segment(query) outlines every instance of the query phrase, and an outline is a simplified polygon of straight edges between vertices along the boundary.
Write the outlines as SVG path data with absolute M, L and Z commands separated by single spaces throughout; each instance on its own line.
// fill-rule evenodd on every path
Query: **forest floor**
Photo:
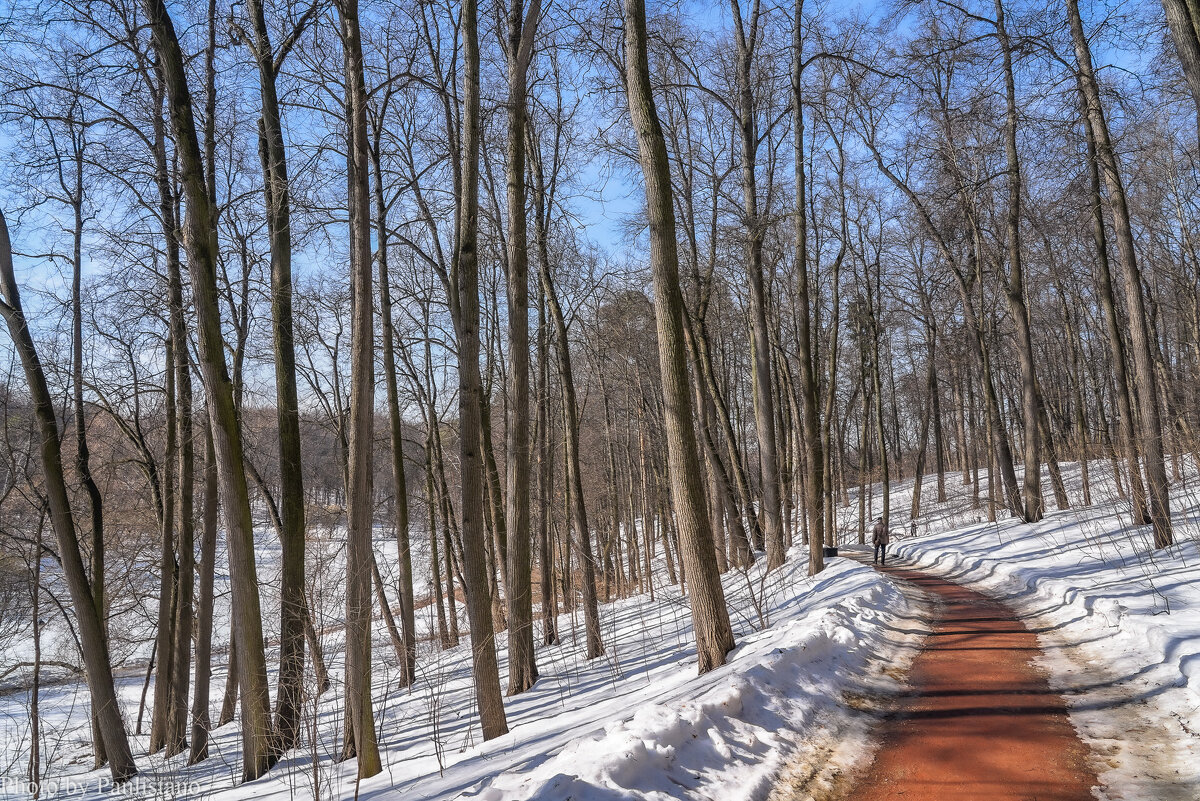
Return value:
M 302 745 L 260 780 L 239 787 L 236 781 L 240 752 L 237 722 L 213 731 L 210 759 L 195 766 L 146 754 L 146 737 L 133 738 L 141 775 L 121 798 L 253 800 L 336 799 L 521 799 L 607 801 L 612 799 L 747 798 L 765 796 L 790 754 L 817 731 L 835 731 L 847 742 L 857 734 L 843 725 L 838 700 L 849 683 L 904 659 L 915 638 L 896 625 L 909 606 L 892 581 L 851 560 L 834 560 L 823 574 L 809 578 L 803 545 L 795 547 L 784 566 L 766 575 L 764 558 L 748 569 L 730 571 L 723 579 L 738 646 L 724 666 L 698 677 L 687 596 L 657 571 L 655 591 L 601 605 L 605 656 L 586 660 L 579 609 L 559 616 L 560 645 L 538 648 L 539 679 L 530 691 L 505 700 L 510 734 L 482 743 L 474 707 L 467 638 L 456 648 L 439 650 L 428 636 L 433 621 L 423 618 L 417 684 L 407 690 L 396 685 L 397 669 L 382 625 L 376 627 L 374 685 L 383 773 L 356 784 L 354 762 L 337 761 L 342 728 L 341 631 L 332 625 L 324 638 L 334 686 L 319 698 L 310 697 Z M 43 798 L 99 799 L 110 797 L 103 772 L 90 770 L 87 689 L 77 681 L 65 681 L 41 692 L 41 717 L 52 771 Z M 18 784 L 28 749 L 28 694 L 19 690 L 0 697 L 0 799 L 29 797 Z M 133 671 L 117 682 L 128 720 L 136 713 L 143 677 Z M 498 636 L 501 678 L 507 671 L 506 634 Z M 223 687 L 225 666 L 218 663 L 215 689 Z M 895 682 L 883 675 L 881 688 L 894 692 Z
M 220 799 L 224 801 L 361 798 L 614 801 L 825 799 L 873 765 L 881 741 L 880 716 L 904 701 L 904 681 L 924 642 L 953 640 L 936 629 L 931 589 L 844 558 L 830 560 L 824 573 L 808 578 L 803 546 L 796 545 L 784 567 L 764 576 L 761 564 L 723 577 L 738 646 L 723 667 L 698 677 L 686 596 L 666 582 L 659 554 L 654 592 L 604 604 L 600 611 L 607 651 L 602 659 L 585 660 L 578 611 L 559 617 L 562 644 L 538 649 L 539 680 L 531 691 L 505 701 L 511 734 L 485 743 L 478 738 L 466 644 L 445 651 L 435 647 L 432 614 L 422 616 L 418 684 L 401 689 L 385 631 L 376 629 L 374 687 L 384 772 L 356 787 L 353 762 L 337 761 L 342 724 L 337 552 L 312 566 L 314 578 L 331 595 L 322 627 L 335 688 L 309 703 L 303 746 L 261 780 L 239 787 L 235 780 L 240 757 L 236 723 L 213 732 L 213 758 L 192 768 L 145 753 L 146 737 L 134 738 L 145 789 L 124 797 Z M 1100 800 L 1200 799 L 1200 481 L 1176 481 L 1173 497 L 1178 545 L 1153 551 L 1146 527 L 1130 525 L 1127 505 L 1101 480 L 1091 482 L 1095 505 L 1082 506 L 1079 466 L 1064 465 L 1073 508 L 1050 512 L 1041 523 L 991 522 L 956 476 L 948 476 L 948 500 L 935 503 L 934 477 L 927 477 L 917 535 L 893 545 L 900 564 L 982 593 L 1011 609 L 1036 637 L 1039 650 L 1022 652 L 1065 703 L 1068 721 L 1088 751 L 1082 771 L 1091 771 Z M 66 678 L 41 693 L 45 764 L 62 791 L 44 797 L 102 798 L 104 773 L 90 770 L 86 686 Z M 16 689 L 0 698 L 0 798 L 27 798 L 16 786 L 28 754 L 28 693 Z M 130 728 L 144 685 L 132 656 L 117 684 Z M 853 490 L 838 514 L 838 542 L 856 540 L 858 500 Z M 904 532 L 913 483 L 892 484 L 893 521 Z M 272 587 L 277 551 L 266 528 L 259 547 L 264 586 Z M 875 517 L 880 500 L 877 486 L 864 500 L 866 519 Z M 381 567 L 388 565 L 388 532 L 379 532 Z M 224 683 L 224 664 L 216 664 L 214 704 Z M 506 671 L 506 640 L 499 636 L 502 678 Z M 323 541 L 335 550 L 339 533 L 332 529 Z M 803 787 L 806 794 L 777 795 L 788 787 Z

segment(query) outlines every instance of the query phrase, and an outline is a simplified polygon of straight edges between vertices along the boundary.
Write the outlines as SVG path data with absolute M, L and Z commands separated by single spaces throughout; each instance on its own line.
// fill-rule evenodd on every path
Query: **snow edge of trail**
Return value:
M 489 800 L 594 801 L 621 799 L 656 801 L 684 798 L 707 798 L 737 801 L 766 797 L 781 771 L 803 743 L 821 735 L 826 726 L 837 728 L 845 713 L 841 694 L 877 662 L 885 664 L 913 638 L 893 624 L 910 609 L 910 601 L 889 578 L 847 559 L 831 560 L 825 572 L 811 578 L 801 575 L 807 557 L 795 552 L 783 569 L 795 592 L 770 612 L 775 624 L 743 637 L 724 666 L 696 678 L 670 698 L 642 708 L 592 734 L 574 740 L 527 772 L 509 771 L 467 797 Z

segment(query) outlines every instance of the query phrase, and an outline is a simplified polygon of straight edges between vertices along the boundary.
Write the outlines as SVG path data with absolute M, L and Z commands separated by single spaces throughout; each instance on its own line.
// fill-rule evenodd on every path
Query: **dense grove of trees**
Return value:
M 1162 549 L 1175 540 L 1170 487 L 1200 465 L 1200 26 L 1183 0 L 1083 5 L 1076 0 L 898 0 L 864 10 L 846 5 L 686 4 L 350 0 L 207 1 L 21 0 L 2 12 L 0 82 L 0 306 L 7 328 L 0 402 L 0 639 L 34 635 L 34 658 L 0 666 L 32 687 L 29 779 L 40 780 L 37 695 L 43 673 L 81 668 L 92 699 L 93 757 L 120 782 L 138 771 L 129 731 L 146 723 L 151 751 L 205 760 L 210 729 L 239 720 L 243 780 L 258 778 L 299 743 L 306 712 L 339 667 L 345 724 L 341 750 L 364 778 L 381 771 L 372 690 L 374 621 L 383 621 L 406 686 L 419 681 L 418 639 L 448 648 L 468 637 L 482 738 L 507 733 L 504 699 L 537 683 L 539 647 L 560 641 L 558 612 L 579 610 L 589 660 L 605 653 L 600 604 L 669 582 L 686 586 L 700 671 L 721 665 L 735 642 L 720 576 L 760 560 L 775 570 L 799 544 L 816 574 L 830 545 L 863 540 L 868 514 L 903 528 L 922 518 L 921 477 L 936 474 L 936 502 L 963 491 L 988 515 L 1037 521 L 1052 508 L 1091 503 L 1096 470 L 1110 476 L 1127 515 Z M 140 710 L 122 708 L 113 687 L 116 667 L 137 667 L 155 687 Z M 60 625 L 76 652 L 60 660 L 41 651 L 43 627 Z M 215 576 L 229 576 L 229 630 L 216 614 Z M 330 620 L 345 634 L 344 665 L 327 664 Z M 892 508 L 889 487 L 916 478 L 910 509 Z M 1060 465 L 1080 462 L 1082 491 L 1068 494 Z M 211 681 L 215 663 L 230 668 L 219 709 Z M 278 577 L 262 580 L 263 552 L 278 547 Z M 435 608 L 436 630 L 418 631 L 417 608 Z M 856 527 L 837 525 L 857 486 Z M 498 672 L 498 642 L 508 649 L 507 687 Z M 861 489 L 878 481 L 882 510 Z M 333 538 L 337 559 L 314 545 Z

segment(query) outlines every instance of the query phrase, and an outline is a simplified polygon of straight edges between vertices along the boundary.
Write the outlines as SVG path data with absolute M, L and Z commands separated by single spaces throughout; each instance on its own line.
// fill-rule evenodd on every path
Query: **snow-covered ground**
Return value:
M 335 685 L 313 705 L 303 745 L 261 780 L 238 788 L 239 747 L 236 721 L 214 732 L 210 760 L 188 769 L 181 757 L 140 756 L 141 776 L 124 794 L 143 798 L 343 798 L 348 796 L 415 799 L 487 798 L 592 799 L 761 798 L 800 742 L 842 731 L 838 704 L 844 687 L 911 655 L 911 639 L 894 624 L 910 605 L 888 580 L 849 560 L 836 560 L 817 578 L 806 577 L 806 554 L 796 549 L 785 566 L 763 579 L 763 561 L 747 572 L 730 571 L 724 582 L 738 645 L 725 666 L 698 678 L 688 607 L 679 587 L 667 586 L 659 570 L 654 600 L 645 594 L 601 606 L 606 654 L 590 663 L 584 657 L 579 614 L 559 617 L 562 645 L 538 648 L 540 679 L 531 691 L 505 701 L 510 734 L 482 744 L 472 699 L 467 643 L 442 652 L 429 640 L 421 641 L 417 685 L 410 690 L 397 687 L 398 670 L 383 626 L 376 626 L 374 693 L 384 772 L 355 788 L 354 764 L 336 762 L 342 725 L 340 630 L 329 626 L 323 638 Z M 106 788 L 104 771 L 90 771 L 86 690 L 75 681 L 42 691 L 41 710 L 54 769 L 42 797 L 98 798 Z M 22 797 L 28 732 L 28 693 L 16 692 L 0 697 L 0 730 L 7 739 L 2 797 Z M 132 671 L 117 682 L 128 720 L 136 713 L 143 677 Z M 270 538 L 262 546 L 264 577 L 272 574 Z M 432 632 L 431 607 L 420 611 L 418 629 Z M 225 678 L 221 665 L 214 679 L 214 707 Z M 499 636 L 502 682 L 506 668 L 505 635 Z M 338 559 L 332 557 L 330 583 L 336 583 Z M 146 737 L 137 737 L 134 752 L 146 750 Z M 390 543 L 380 541 L 382 563 Z
M 443 652 L 432 642 L 432 607 L 419 610 L 418 682 L 411 690 L 397 687 L 398 670 L 383 625 L 376 626 L 374 692 L 384 772 L 355 788 L 354 763 L 337 763 L 341 730 L 340 540 L 332 529 L 313 550 L 315 593 L 325 598 L 322 636 L 334 685 L 322 698 L 312 698 L 302 745 L 262 780 L 238 788 L 239 746 L 236 722 L 214 732 L 211 759 L 193 768 L 155 756 L 139 756 L 142 773 L 127 798 L 296 798 L 457 799 L 727 799 L 800 798 L 781 787 L 811 788 L 870 759 L 869 716 L 861 712 L 895 687 L 919 642 L 910 618 L 923 614 L 921 598 L 849 559 L 834 559 L 819 577 L 807 578 L 805 556 L 795 549 L 784 567 L 764 579 L 759 565 L 747 573 L 731 572 L 724 579 L 738 645 L 726 666 L 697 677 L 689 611 L 679 588 L 666 585 L 660 560 L 654 592 L 601 606 L 606 655 L 585 661 L 578 613 L 559 617 L 563 644 L 537 649 L 540 680 L 530 692 L 505 700 L 510 734 L 482 744 L 472 699 L 467 643 Z M 936 504 L 934 477 L 926 477 L 918 538 L 901 537 L 895 549 L 906 559 L 997 595 L 1033 619 L 1047 653 L 1042 665 L 1072 704 L 1072 720 L 1092 747 L 1109 799 L 1200 799 L 1200 545 L 1200 483 L 1174 485 L 1178 546 L 1152 553 L 1146 527 L 1134 527 L 1102 464 L 1092 464 L 1094 506 L 1081 507 L 1079 466 L 1063 465 L 1074 509 L 1050 512 L 1041 524 L 987 523 L 986 496 L 978 509 L 959 475 L 948 475 L 948 499 Z M 90 771 L 86 691 L 76 680 L 45 687 L 41 695 L 44 747 L 53 770 L 43 797 L 100 797 L 105 773 Z M 0 797 L 21 797 L 28 743 L 28 692 L 0 695 Z M 912 481 L 895 483 L 891 499 L 893 527 L 907 534 Z M 117 682 L 131 724 L 142 690 L 142 676 L 131 668 Z M 857 498 L 838 512 L 839 541 L 857 539 Z M 275 567 L 272 537 L 266 531 L 260 539 L 266 597 Z M 383 532 L 377 541 L 381 569 L 388 572 L 394 547 Z M 214 715 L 225 677 L 219 664 L 214 679 Z M 418 565 L 428 564 L 420 537 L 414 540 Z M 506 669 L 505 635 L 499 636 L 502 682 Z M 877 487 L 867 506 L 873 518 L 880 506 Z M 145 754 L 146 738 L 138 737 L 134 749 Z

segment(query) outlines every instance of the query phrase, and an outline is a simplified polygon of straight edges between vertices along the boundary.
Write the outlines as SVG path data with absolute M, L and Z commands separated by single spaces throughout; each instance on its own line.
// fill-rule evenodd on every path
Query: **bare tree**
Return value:
M 237 684 L 241 693 L 243 757 L 242 776 L 246 782 L 261 776 L 273 763 L 269 697 L 249 497 L 245 474 L 241 425 L 234 403 L 233 386 L 226 367 L 216 280 L 216 225 L 193 115 L 191 93 L 187 83 L 184 60 L 171 18 L 162 0 L 144 0 L 167 91 L 169 115 L 180 165 L 181 184 L 187 204 L 186 245 L 199 333 L 200 357 L 209 414 L 211 419 L 229 544 L 231 581 L 233 589 L 233 626 L 238 656 Z
M 320 7 L 314 1 L 291 27 L 278 49 L 272 44 L 262 0 L 248 0 L 247 7 L 252 33 L 241 33 L 258 69 L 261 112 L 258 129 L 258 147 L 264 182 L 264 194 L 271 263 L 271 304 L 276 391 L 276 405 L 279 453 L 279 530 L 282 556 L 279 672 L 274 727 L 280 753 L 295 746 L 299 733 L 304 669 L 305 620 L 308 614 L 304 579 L 306 526 L 298 395 L 292 309 L 292 266 L 291 192 L 277 85 L 278 71 L 304 29 Z
M 350 226 L 351 330 L 351 385 L 347 488 L 348 511 L 346 586 L 346 710 L 350 736 L 342 754 L 357 757 L 358 779 L 376 775 L 382 768 L 377 745 L 371 689 L 371 644 L 373 537 L 374 320 L 367 100 L 358 0 L 337 0 L 346 76 L 347 176 Z
M 4 292 L 0 309 L 22 362 L 38 422 L 41 458 L 51 521 L 59 546 L 59 554 L 72 599 L 92 704 L 96 707 L 99 726 L 114 782 L 124 783 L 138 774 L 115 693 L 108 647 L 90 582 L 87 577 L 77 537 L 62 464 L 60 435 L 53 401 L 22 305 L 13 267 L 11 244 L 5 217 L 0 211 L 0 291 Z
M 1125 283 L 1125 302 L 1134 362 L 1141 430 L 1140 443 L 1146 466 L 1150 515 L 1156 548 L 1166 547 L 1174 542 L 1163 451 L 1163 432 L 1158 405 L 1156 367 L 1148 325 L 1139 266 L 1125 188 L 1111 140 L 1106 117 L 1095 75 L 1090 49 L 1080 18 L 1077 0 L 1067 0 L 1068 19 L 1079 72 L 1079 87 L 1082 94 L 1090 136 L 1094 139 L 1096 159 L 1108 190 L 1108 204 L 1112 214 L 1118 257 Z
M 725 655 L 735 646 L 716 562 L 711 525 L 704 490 L 704 479 L 697 449 L 683 329 L 683 299 L 679 281 L 678 259 L 668 155 L 651 88 L 647 45 L 646 14 L 643 0 L 624 0 L 626 90 L 644 177 L 651 236 L 651 268 L 653 276 L 660 366 L 666 410 L 666 428 L 672 497 L 677 511 L 681 551 L 688 581 L 688 590 L 701 674 L 725 663 Z
M 508 307 L 509 390 L 506 444 L 508 561 L 506 590 L 509 627 L 509 696 L 526 691 L 537 680 L 532 621 L 530 480 L 531 444 L 529 434 L 530 400 L 528 311 L 528 243 L 526 217 L 527 75 L 534 48 L 541 7 L 541 0 L 532 0 L 527 11 L 522 0 L 509 0 L 507 34 L 508 77 L 509 81 L 507 159 L 508 253 L 507 299 Z
M 480 137 L 481 133 L 478 16 L 476 0 L 463 1 L 460 23 L 464 69 L 462 79 L 462 135 L 460 149 L 461 176 L 458 191 L 458 231 L 452 284 L 454 320 L 458 340 L 459 382 L 461 499 L 460 508 L 465 577 L 476 700 L 484 740 L 492 739 L 508 732 L 500 687 L 487 575 L 486 534 L 484 524 L 483 462 L 481 448 L 483 395 L 479 364 L 479 227 L 478 206 Z

